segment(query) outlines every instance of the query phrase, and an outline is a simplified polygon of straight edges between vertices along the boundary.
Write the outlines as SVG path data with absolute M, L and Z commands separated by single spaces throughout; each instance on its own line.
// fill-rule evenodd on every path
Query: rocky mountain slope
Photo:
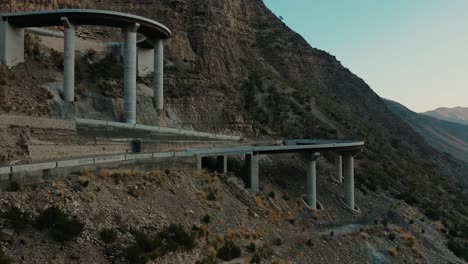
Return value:
M 459 123 L 445 121 L 423 114 L 415 113 L 404 106 L 396 102 L 388 100 L 385 100 L 385 104 L 396 114 L 404 120 L 421 135 L 422 135 L 429 144 L 438 150 L 452 154 L 455 157 L 468 163 L 468 125 L 464 125 Z
M 173 38 L 167 45 L 165 57 L 166 67 L 165 81 L 168 111 L 166 115 L 176 114 L 182 124 L 204 131 L 234 131 L 249 137 L 292 138 L 361 139 L 366 141 L 365 151 L 357 157 L 356 179 L 358 188 L 367 193 L 374 192 L 383 193 L 405 201 L 421 210 L 433 220 L 441 220 L 451 243 L 449 247 L 462 257 L 466 257 L 468 229 L 468 199 L 466 193 L 468 165 L 429 146 L 419 134 L 386 107 L 383 101 L 365 82 L 343 66 L 335 57 L 323 51 L 313 48 L 300 36 L 291 30 L 273 14 L 269 11 L 261 0 L 186 0 L 156 0 L 152 1 L 96 0 L 73 1 L 61 0 L 26 1 L 2 0 L 0 4 L 1 11 L 32 10 L 73 7 L 107 9 L 132 13 L 148 17 L 166 24 L 173 32 Z M 114 85 L 103 95 L 118 98 L 122 89 L 116 76 L 99 76 Z M 152 112 L 141 116 L 137 122 L 151 124 L 157 120 Z M 60 68 L 49 65 L 48 70 L 60 74 Z M 88 81 L 86 76 L 77 74 L 83 84 Z M 143 103 L 138 110 L 151 108 Z M 23 110 L 16 108 L 8 111 L 19 112 Z M 151 81 L 139 80 L 149 85 Z M 6 85 L 1 89 L 13 89 Z
M 439 230 L 441 224 L 432 222 L 418 211 L 404 203 L 375 194 L 367 196 L 357 193 L 357 199 L 360 204 L 366 204 L 363 215 L 355 217 L 338 204 L 323 200 L 329 205 L 326 211 L 312 214 L 291 189 L 277 186 L 267 181 L 262 182 L 262 194 L 254 195 L 247 191 L 232 178 L 204 173 L 167 169 L 163 171 L 141 172 L 137 170 L 103 170 L 95 174 L 84 171 L 78 176 L 68 176 L 58 180 L 28 187 L 22 187 L 13 192 L 3 193 L 0 205 L 0 263 L 199 263 L 203 264 L 226 263 L 402 263 L 463 263 L 442 245 L 444 239 Z M 324 193 L 340 191 L 340 187 L 329 178 L 322 177 L 319 181 L 321 197 L 325 198 Z M 291 181 L 289 185 L 298 187 L 301 182 Z M 281 163 L 279 157 L 275 161 Z
M 450 108 L 443 107 L 430 111 L 428 111 L 421 114 L 423 114 L 427 115 L 443 120 L 460 123 L 463 124 L 468 125 L 468 107 L 458 107 Z

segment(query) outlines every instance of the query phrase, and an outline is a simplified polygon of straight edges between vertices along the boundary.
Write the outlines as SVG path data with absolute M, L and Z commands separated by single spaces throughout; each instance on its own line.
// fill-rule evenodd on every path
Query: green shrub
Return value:
M 428 209 L 425 213 L 425 214 L 428 218 L 433 220 L 436 221 L 440 220 L 442 215 L 442 214 L 439 210 L 433 209 Z
M 30 219 L 30 215 L 26 213 L 22 212 L 16 207 L 11 207 L 8 211 L 3 214 L 3 217 L 8 220 L 15 230 L 22 230 L 32 223 Z
M 8 191 L 12 192 L 16 192 L 21 191 L 25 188 L 24 187 L 21 183 L 14 181 L 12 182 L 11 182 L 9 187 L 8 190 Z
M 12 260 L 8 257 L 7 257 L 3 251 L 4 250 L 0 250 L 0 264 L 8 264 L 12 263 Z
M 381 222 L 384 227 L 387 227 L 388 225 L 389 224 L 387 219 L 383 219 L 382 222 Z
M 52 206 L 42 212 L 36 220 L 35 224 L 38 229 L 50 229 L 51 235 L 58 241 L 67 241 L 71 240 L 80 235 L 84 228 L 84 224 L 80 222 L 76 217 L 70 218 L 62 211 L 56 206 Z
M 262 258 L 259 254 L 255 254 L 251 259 L 249 263 L 260 264 L 262 259 Z
M 142 232 L 138 231 L 136 231 L 132 234 L 135 236 L 136 245 L 144 252 L 150 252 L 156 249 L 159 245 L 158 241 L 157 241 L 154 239 L 153 239 L 146 234 Z
M 450 238 L 447 243 L 447 247 L 457 256 L 465 260 L 466 261 L 468 261 L 468 248 L 463 242 L 463 241 Z
M 207 214 L 202 218 L 202 222 L 206 224 L 210 224 L 211 220 L 210 216 Z
M 106 243 L 113 243 L 117 238 L 117 232 L 113 229 L 106 229 L 106 228 L 101 230 L 100 235 L 101 240 Z
M 261 263 L 262 258 L 263 259 L 267 259 L 271 257 L 273 253 L 273 251 L 268 247 L 262 247 L 261 249 L 257 251 L 257 252 L 252 258 L 250 261 L 250 263 L 257 263 L 257 264 Z
M 123 64 L 117 61 L 112 53 L 108 53 L 105 57 L 100 60 L 89 65 L 89 77 L 91 81 L 96 81 L 100 79 L 109 80 L 121 80 L 123 75 L 122 76 L 123 68 Z
M 247 247 L 247 249 L 249 252 L 254 253 L 256 250 L 256 246 L 254 242 L 251 242 Z
M 282 239 L 280 238 L 275 238 L 274 240 L 273 238 L 272 244 L 276 246 L 281 246 L 282 244 Z
M 179 250 L 191 250 L 195 245 L 194 238 L 185 231 L 182 225 L 172 224 L 169 227 L 159 232 L 153 237 L 146 234 L 140 231 L 131 231 L 135 238 L 135 243 L 124 250 L 124 257 L 131 263 L 144 263 L 151 258 L 155 258 L 166 255 L 167 253 Z
M 217 197 L 214 191 L 212 191 L 208 194 L 207 199 L 210 201 L 216 201 L 217 199 Z
M 139 248 L 137 244 L 134 244 L 125 249 L 123 254 L 127 262 L 127 263 L 138 264 L 143 264 L 147 262 L 149 260 L 150 256 L 149 256 L 142 251 L 141 248 Z
M 229 261 L 236 258 L 240 257 L 241 253 L 241 250 L 234 242 L 230 241 L 226 241 L 226 243 L 218 250 L 217 255 L 218 258 L 223 260 L 225 261 Z

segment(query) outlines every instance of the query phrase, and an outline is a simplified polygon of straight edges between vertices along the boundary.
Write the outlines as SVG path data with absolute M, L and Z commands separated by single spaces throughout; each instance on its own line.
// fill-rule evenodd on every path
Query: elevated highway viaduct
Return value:
M 108 166 L 114 163 L 120 164 L 127 161 L 134 161 L 157 162 L 162 159 L 169 158 L 185 158 L 192 159 L 198 170 L 202 170 L 202 159 L 206 157 L 216 157 L 221 173 L 227 173 L 227 157 L 231 155 L 243 155 L 245 159 L 245 164 L 247 175 L 246 186 L 255 193 L 260 191 L 259 170 L 259 156 L 264 155 L 269 155 L 289 153 L 303 153 L 307 158 L 307 165 L 306 187 L 307 193 L 306 202 L 311 209 L 319 209 L 320 205 L 317 200 L 317 185 L 316 160 L 324 152 L 335 152 L 336 176 L 336 181 L 341 184 L 344 178 L 344 193 L 342 201 L 343 205 L 352 212 L 360 212 L 354 201 L 354 156 L 361 152 L 364 145 L 363 141 L 346 141 L 288 140 L 282 145 L 250 146 L 219 147 L 211 148 L 189 149 L 182 151 L 146 153 L 131 153 L 78 158 L 69 160 L 61 160 L 4 167 L 0 167 L 0 181 L 7 182 L 13 182 L 19 179 L 27 181 L 28 175 L 40 172 L 46 179 L 56 172 L 60 174 L 80 171 L 83 166 Z

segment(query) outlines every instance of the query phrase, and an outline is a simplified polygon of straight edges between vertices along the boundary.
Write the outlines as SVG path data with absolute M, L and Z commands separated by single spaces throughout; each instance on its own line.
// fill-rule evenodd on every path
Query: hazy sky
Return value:
M 286 24 L 301 35 L 314 47 L 327 51 L 335 56 L 343 65 L 362 78 L 382 97 L 397 101 L 417 112 L 430 110 L 443 106 L 448 107 L 463 106 L 468 107 L 468 0 L 264 0 L 265 4 L 277 15 L 283 17 Z

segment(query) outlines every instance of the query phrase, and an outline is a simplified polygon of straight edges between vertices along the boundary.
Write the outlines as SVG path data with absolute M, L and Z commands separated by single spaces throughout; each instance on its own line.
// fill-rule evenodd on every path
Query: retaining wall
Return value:
M 90 172 L 97 172 L 101 169 L 124 169 L 128 168 L 146 170 L 161 170 L 167 168 L 178 168 L 176 169 L 187 168 L 194 169 L 196 166 L 196 160 L 192 155 L 173 152 L 167 152 L 165 153 L 139 153 L 112 155 L 77 159 L 19 165 L 7 167 L 0 167 L 0 189 L 4 190 L 9 188 L 13 182 L 23 184 L 32 184 L 41 182 L 65 175 L 76 174 L 84 169 Z
M 141 131 L 149 132 L 154 133 L 169 134 L 202 138 L 217 140 L 233 141 L 237 141 L 242 138 L 238 136 L 232 136 L 219 134 L 215 134 L 181 129 L 153 126 L 134 124 L 123 123 L 111 121 L 97 120 L 88 119 L 76 118 L 76 123 L 81 126 L 101 128 L 105 128 L 109 131 L 114 131 L 120 129 L 126 130 Z
M 52 129 L 63 130 L 76 131 L 76 122 L 73 120 L 55 119 L 39 117 L 27 116 L 16 115 L 0 114 L 0 125 L 5 125 L 15 127 L 25 127 L 45 129 Z

